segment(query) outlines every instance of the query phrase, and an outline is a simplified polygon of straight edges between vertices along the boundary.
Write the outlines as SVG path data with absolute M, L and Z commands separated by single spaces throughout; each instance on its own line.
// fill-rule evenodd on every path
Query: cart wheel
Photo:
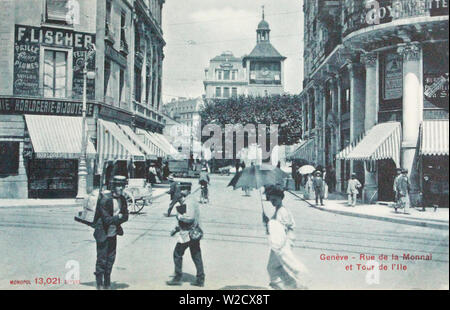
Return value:
M 127 206 L 130 214 L 135 214 L 135 209 L 136 207 L 135 200 L 132 194 L 128 192 L 124 192 L 123 194 L 126 199 L 127 203 Z
M 144 208 L 145 204 L 145 200 L 143 199 L 138 199 L 140 200 L 136 200 L 134 204 L 134 209 L 132 213 L 135 214 L 137 214 Z

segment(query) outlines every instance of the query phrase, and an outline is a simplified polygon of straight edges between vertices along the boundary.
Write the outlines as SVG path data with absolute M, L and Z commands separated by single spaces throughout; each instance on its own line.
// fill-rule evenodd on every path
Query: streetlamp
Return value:
M 86 161 L 87 146 L 86 127 L 87 93 L 87 79 L 94 79 L 96 74 L 95 72 L 88 72 L 87 67 L 88 62 L 90 58 L 94 56 L 96 51 L 94 44 L 90 44 L 84 56 L 83 79 L 82 119 L 82 137 L 81 150 L 78 169 L 78 183 L 77 200 L 84 200 L 87 196 L 87 174 L 88 176 Z

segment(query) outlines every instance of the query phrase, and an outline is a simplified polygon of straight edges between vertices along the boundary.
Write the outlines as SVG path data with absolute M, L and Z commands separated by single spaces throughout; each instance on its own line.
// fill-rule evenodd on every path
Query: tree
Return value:
M 291 145 L 297 143 L 301 137 L 302 131 L 302 121 L 301 100 L 299 95 L 274 95 L 265 97 L 255 96 L 242 96 L 231 98 L 225 100 L 219 99 L 213 99 L 206 102 L 204 110 L 201 112 L 202 128 L 206 125 L 214 123 L 220 126 L 224 129 L 226 124 L 240 124 L 244 126 L 248 124 L 252 124 L 256 127 L 260 124 L 264 124 L 268 127 L 275 124 L 279 125 L 278 138 L 279 145 Z M 208 137 L 202 137 L 203 141 L 208 139 Z

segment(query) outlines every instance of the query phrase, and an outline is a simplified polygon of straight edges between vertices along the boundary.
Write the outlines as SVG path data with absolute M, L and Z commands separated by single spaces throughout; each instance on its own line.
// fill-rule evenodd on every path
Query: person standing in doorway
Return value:
M 110 289 L 111 285 L 111 274 L 116 255 L 117 235 L 123 235 L 123 231 L 121 224 L 125 223 L 128 219 L 128 212 L 126 199 L 123 195 L 123 191 L 127 179 L 123 176 L 114 176 L 111 183 L 112 189 L 112 193 L 105 194 L 98 203 L 94 219 L 94 237 L 96 242 L 97 255 L 95 277 L 96 275 L 96 285 L 97 289 Z
M 394 179 L 393 185 L 394 197 L 394 202 L 396 206 L 399 202 L 397 190 L 397 184 L 398 180 L 401 176 L 402 169 L 401 168 L 397 168 L 396 171 L 396 175 Z
M 359 188 L 363 187 L 362 186 L 358 179 L 356 178 L 356 174 L 352 173 L 351 177 L 348 181 L 347 191 L 348 197 L 348 205 L 354 207 L 356 206 L 357 198 L 357 196 L 359 192 Z

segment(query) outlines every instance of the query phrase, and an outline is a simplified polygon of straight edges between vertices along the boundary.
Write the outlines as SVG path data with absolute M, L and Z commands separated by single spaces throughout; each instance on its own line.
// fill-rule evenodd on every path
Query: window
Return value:
M 235 70 L 232 71 L 232 77 L 231 75 L 232 80 L 236 80 L 237 71 Z
M 107 59 L 105 59 L 104 77 L 104 96 L 106 96 L 108 88 L 109 81 L 111 73 L 111 62 Z
M 135 99 L 137 102 L 141 102 L 142 89 L 141 89 L 142 87 L 141 82 L 142 84 L 141 77 L 141 69 L 135 67 L 135 88 Z
M 223 95 L 225 98 L 229 98 L 230 96 L 230 88 L 228 87 L 224 87 Z
M 121 14 L 121 24 L 120 43 L 120 51 L 125 53 L 128 54 L 128 46 L 126 38 L 126 31 L 125 33 L 126 25 L 126 14 L 127 13 L 123 12 Z
M 220 87 L 216 87 L 216 91 L 215 96 L 219 98 L 220 96 L 221 98 L 221 88 Z
M 237 89 L 238 88 L 234 87 L 232 89 L 232 97 L 237 97 Z
M 315 100 L 313 99 L 311 103 L 311 129 L 314 129 L 315 127 Z
M 222 80 L 222 70 L 216 70 L 217 78 L 218 80 Z
M 45 50 L 44 57 L 44 96 L 52 98 L 65 98 L 67 95 L 67 52 L 61 51 Z
M 151 105 L 152 103 L 151 98 L 149 98 L 151 83 L 150 67 L 147 67 L 146 82 L 146 98 L 145 96 L 148 105 Z
M 125 81 L 125 71 L 121 68 L 120 67 L 119 84 L 119 107 L 120 105 L 120 104 L 123 100 L 123 92 Z
M 230 80 L 230 72 L 229 70 L 225 70 L 223 74 L 224 74 L 223 76 L 224 80 Z
M 66 19 L 69 12 L 68 13 L 67 3 L 68 5 L 68 0 L 46 0 L 46 21 L 49 22 L 53 22 L 66 24 Z
M 108 38 L 108 36 L 113 37 L 113 31 L 111 21 L 112 8 L 111 4 L 111 0 L 107 0 L 106 3 L 106 9 L 105 28 L 105 34 Z
M 349 112 L 350 108 L 350 89 L 348 88 L 344 89 L 343 88 L 341 103 L 341 113 L 344 114 Z
M 2 141 L 0 144 L 0 175 L 17 175 L 19 166 L 19 142 Z

